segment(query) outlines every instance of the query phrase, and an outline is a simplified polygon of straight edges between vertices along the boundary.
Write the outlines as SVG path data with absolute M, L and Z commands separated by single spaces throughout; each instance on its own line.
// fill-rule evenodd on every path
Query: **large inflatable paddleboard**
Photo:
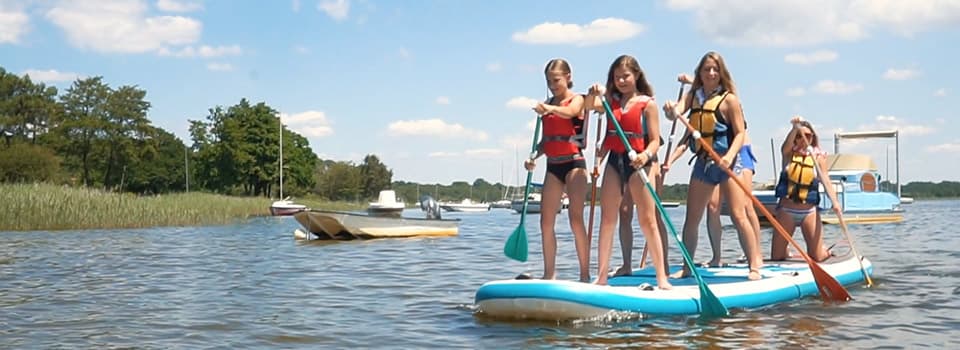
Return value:
M 602 316 L 613 311 L 635 312 L 647 315 L 694 315 L 700 313 L 699 289 L 695 278 L 669 279 L 673 287 L 670 291 L 656 288 L 655 273 L 651 267 L 634 272 L 632 276 L 620 276 L 609 279 L 609 286 L 599 286 L 581 282 L 554 280 L 521 279 L 493 281 L 483 284 L 476 293 L 475 302 L 481 315 L 500 318 L 551 320 L 587 319 Z M 724 267 L 708 268 L 697 268 L 699 273 L 713 292 L 727 308 L 755 308 L 793 300 L 807 296 L 815 296 L 819 293 L 813 276 L 806 261 L 801 260 L 776 263 L 768 262 L 761 271 L 762 279 L 750 281 L 747 276 L 749 271 L 746 264 L 732 264 Z M 865 280 L 856 258 L 850 254 L 844 257 L 834 257 L 819 265 L 843 285 L 857 284 Z M 872 266 L 869 260 L 862 258 L 863 265 L 867 272 L 872 274 Z M 672 272 L 680 270 L 680 266 L 671 266 Z

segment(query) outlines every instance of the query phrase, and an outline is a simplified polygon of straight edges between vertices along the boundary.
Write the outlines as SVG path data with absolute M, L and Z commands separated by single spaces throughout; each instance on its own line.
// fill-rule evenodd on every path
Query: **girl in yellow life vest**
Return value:
M 842 208 L 837 198 L 836 192 L 826 171 L 826 153 L 819 148 L 819 140 L 811 124 L 798 116 L 791 118 L 792 128 L 782 146 L 783 168 L 774 194 L 779 198 L 777 209 L 777 220 L 791 236 L 799 224 L 807 246 L 807 252 L 815 261 L 823 261 L 829 257 L 829 253 L 823 244 L 821 215 L 817 209 L 820 202 L 819 188 L 822 183 L 832 203 L 834 211 L 840 216 Z M 788 257 L 786 240 L 781 235 L 774 235 L 772 239 L 771 260 L 783 260 Z M 817 167 L 825 172 L 817 172 Z
M 541 116 L 543 123 L 543 131 L 539 152 L 547 155 L 547 165 L 542 196 L 540 220 L 544 266 L 543 279 L 555 279 L 557 246 L 555 227 L 556 216 L 560 209 L 563 192 L 569 195 L 569 221 L 574 238 L 580 269 L 579 280 L 585 282 L 589 281 L 589 265 L 590 243 L 587 238 L 583 212 L 587 189 L 587 177 L 586 164 L 581 150 L 582 140 L 577 141 L 578 133 L 577 125 L 585 123 L 582 114 L 583 96 L 570 90 L 573 86 L 570 64 L 566 61 L 558 58 L 548 61 L 544 71 L 547 85 L 552 94 L 550 99 L 533 107 L 534 111 Z M 525 166 L 529 172 L 535 168 L 535 158 L 526 160 Z
M 610 66 L 606 85 L 593 84 L 584 102 L 584 110 L 589 111 L 606 111 L 599 96 L 604 95 L 609 102 L 614 117 L 620 124 L 632 149 L 639 153 L 635 160 L 629 159 L 625 146 L 617 134 L 612 123 L 607 123 L 607 134 L 599 151 L 608 157 L 600 191 L 601 213 L 598 246 L 598 277 L 594 283 L 606 286 L 613 245 L 613 233 L 616 226 L 624 193 L 628 190 L 635 203 L 640 228 L 643 233 L 655 268 L 658 287 L 662 289 L 670 289 L 665 261 L 661 258 L 664 249 L 657 227 L 657 210 L 652 196 L 644 187 L 643 180 L 636 172 L 645 171 L 651 181 L 656 181 L 659 168 L 652 166 L 660 145 L 658 108 L 653 98 L 653 90 L 635 57 L 621 54 Z
M 712 196 L 714 189 L 719 185 L 721 194 L 727 201 L 731 209 L 731 218 L 738 231 L 741 245 L 750 267 L 748 278 L 754 280 L 762 278 L 759 272 L 763 262 L 759 247 L 759 237 L 746 212 L 753 209 L 747 202 L 750 194 L 745 194 L 721 167 L 729 168 L 737 175 L 741 174 L 744 166 L 739 154 L 745 140 L 745 125 L 739 98 L 731 75 L 721 55 L 712 51 L 705 54 L 699 61 L 690 91 L 677 103 L 668 100 L 663 107 L 668 119 L 673 120 L 689 111 L 691 123 L 722 158 L 720 164 L 714 164 L 706 154 L 699 149 L 700 145 L 691 148 L 697 156 L 689 181 L 686 216 L 683 227 L 683 242 L 691 257 L 695 254 L 699 233 L 699 226 L 704 214 L 704 210 Z M 690 275 L 690 266 L 685 266 L 676 277 L 686 277 Z

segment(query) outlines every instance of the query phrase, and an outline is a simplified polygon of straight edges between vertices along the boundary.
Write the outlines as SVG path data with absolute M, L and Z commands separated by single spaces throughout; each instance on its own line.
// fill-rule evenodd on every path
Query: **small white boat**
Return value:
M 287 198 L 273 202 L 270 207 L 270 211 L 271 215 L 276 216 L 289 216 L 301 211 L 307 210 L 306 206 L 301 204 L 297 204 L 293 202 Z
M 399 216 L 405 207 L 405 204 L 397 198 L 395 191 L 391 190 L 383 190 L 379 192 L 378 201 L 369 203 L 367 210 L 371 215 L 392 215 Z
M 335 211 L 309 210 L 294 214 L 294 218 L 316 239 L 334 239 L 338 240 L 435 236 L 454 236 L 458 234 L 458 219 L 435 219 L 374 216 L 357 213 Z M 295 232 L 295 237 L 311 237 L 304 232 Z
M 491 208 L 511 209 L 512 201 L 507 199 L 502 199 L 504 200 L 499 200 L 491 204 Z
M 455 212 L 480 212 L 489 211 L 491 207 L 490 203 L 474 203 L 471 199 L 467 198 L 458 203 L 449 202 L 440 204 L 440 208 L 446 211 Z
M 910 197 L 900 197 L 900 203 L 903 204 L 910 204 L 914 203 L 914 198 Z
M 541 208 L 542 198 L 540 193 L 530 193 L 528 197 L 527 204 L 526 213 L 531 214 L 537 214 L 541 213 Z M 521 213 L 523 210 L 524 200 L 515 200 L 511 202 L 511 207 L 516 213 Z M 558 206 L 557 213 L 561 212 L 563 205 Z

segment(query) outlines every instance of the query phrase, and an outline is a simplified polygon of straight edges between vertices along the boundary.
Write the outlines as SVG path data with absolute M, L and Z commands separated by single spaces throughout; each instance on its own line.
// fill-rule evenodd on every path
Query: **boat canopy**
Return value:
M 861 154 L 833 154 L 827 156 L 827 162 L 829 171 L 852 170 L 858 170 L 862 171 L 867 170 L 875 171 L 879 168 L 869 156 Z

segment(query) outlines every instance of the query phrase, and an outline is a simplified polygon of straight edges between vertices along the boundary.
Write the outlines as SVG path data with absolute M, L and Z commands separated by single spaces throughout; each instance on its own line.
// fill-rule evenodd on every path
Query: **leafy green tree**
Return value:
M 387 189 L 390 186 L 392 178 L 392 170 L 388 169 L 379 159 L 376 155 L 370 154 L 364 157 L 363 163 L 359 166 L 359 170 L 362 181 L 362 196 L 367 199 L 376 198 L 381 190 Z
M 135 171 L 130 171 L 124 189 L 131 192 L 140 193 L 164 193 L 174 191 L 183 191 L 186 185 L 185 170 L 185 153 L 187 149 L 181 140 L 165 130 L 158 128 L 153 128 L 150 132 L 153 136 L 149 138 L 136 139 L 132 142 L 136 153 L 131 157 L 130 167 Z
M 322 197 L 333 200 L 359 201 L 362 194 L 363 188 L 362 179 L 359 168 L 350 162 L 341 162 L 325 161 L 320 166 L 317 173 L 316 190 L 315 192 Z
M 98 137 L 102 134 L 105 128 L 107 114 L 106 103 L 110 93 L 109 87 L 102 80 L 102 76 L 76 80 L 60 98 L 64 112 L 64 120 L 55 130 L 61 141 L 58 145 L 58 153 L 64 157 L 68 171 L 72 173 L 79 172 L 81 181 L 84 186 L 92 184 L 92 175 L 98 162 L 96 154 L 99 143 Z
M 55 155 L 53 150 L 41 145 L 35 145 L 22 142 L 18 142 L 10 146 L 4 146 L 0 152 L 0 182 L 43 182 L 48 181 L 55 182 L 59 180 L 60 159 Z
M 144 153 L 156 153 L 155 143 L 147 140 L 156 136 L 158 130 L 151 126 L 147 116 L 147 112 L 151 106 L 149 102 L 145 101 L 146 91 L 132 86 L 123 86 L 110 92 L 106 101 L 103 128 L 103 137 L 106 155 L 103 173 L 103 185 L 109 188 L 121 183 L 125 177 L 130 163 L 137 162 L 137 157 Z

